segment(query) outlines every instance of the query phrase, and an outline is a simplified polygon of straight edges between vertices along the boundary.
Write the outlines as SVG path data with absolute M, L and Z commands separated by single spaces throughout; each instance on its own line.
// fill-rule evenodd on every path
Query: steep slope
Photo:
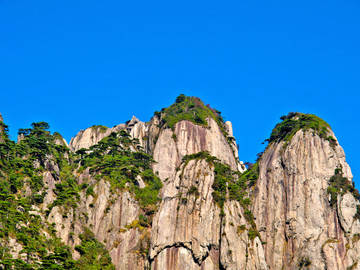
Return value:
M 357 238 L 353 236 L 359 233 L 359 220 L 355 216 L 359 203 L 357 199 L 358 193 L 353 189 L 351 171 L 345 159 L 344 151 L 338 144 L 335 136 L 327 124 L 315 116 L 296 113 L 283 117 L 284 121 L 276 126 L 269 140 L 269 145 L 261 158 L 259 166 L 259 176 L 254 193 L 253 211 L 262 239 L 266 242 L 265 249 L 266 260 L 271 269 L 297 269 L 305 267 L 309 269 L 343 269 L 353 266 L 355 270 L 359 257 L 357 253 Z M 334 187 L 332 179 L 338 181 L 338 186 Z
M 154 150 L 154 159 L 158 162 L 152 167 L 163 181 L 163 188 L 161 192 L 162 201 L 153 221 L 151 238 L 150 257 L 152 269 L 218 269 L 222 267 L 229 269 L 267 269 L 262 249 L 258 236 L 250 236 L 246 231 L 254 229 L 244 217 L 244 209 L 240 204 L 246 191 L 240 195 L 241 186 L 237 186 L 239 172 L 244 170 L 237 157 L 236 143 L 232 139 L 231 123 L 223 123 L 217 111 L 212 111 L 196 98 L 185 97 L 180 95 L 175 104 L 159 113 L 161 129 Z M 228 188 L 230 184 L 239 193 L 239 197 L 230 199 Z
M 351 171 L 345 159 L 345 154 L 327 123 L 313 115 L 290 113 L 274 129 L 268 141 L 269 145 L 256 164 L 250 165 L 247 171 L 239 159 L 231 123 L 224 121 L 219 111 L 213 109 L 197 98 L 180 95 L 174 104 L 157 112 L 147 124 L 134 117 L 126 123 L 110 128 L 95 126 L 80 132 L 71 141 L 69 147 L 59 133 L 50 134 L 47 122 L 33 123 L 31 129 L 20 129 L 18 144 L 9 140 L 7 126 L 0 120 L 0 249 L 0 267 L 12 269 L 140 269 L 360 269 L 360 211 L 359 194 L 353 185 Z
M 179 166 L 184 156 L 206 150 L 228 163 L 235 169 L 241 165 L 237 158 L 236 144 L 232 136 L 231 123 L 220 122 L 216 115 L 197 98 L 185 97 L 176 106 L 191 105 L 191 114 L 203 113 L 196 118 L 178 117 L 176 121 L 171 120 L 180 139 L 170 161 L 176 160 L 175 164 L 169 164 L 169 160 L 161 160 L 162 153 L 170 151 L 162 142 L 171 130 L 171 141 L 175 142 L 169 123 L 168 115 L 176 116 L 172 110 L 156 114 L 149 123 L 144 123 L 135 118 L 125 124 L 121 124 L 111 129 L 101 126 L 94 126 L 80 133 L 71 140 L 69 147 L 59 133 L 50 134 L 47 123 L 33 123 L 33 128 L 19 130 L 18 144 L 11 142 L 7 136 L 7 126 L 1 123 L 2 186 L 3 191 L 1 199 L 11 201 L 14 206 L 10 216 L 8 210 L 2 214 L 15 220 L 22 208 L 17 207 L 19 198 L 26 198 L 26 212 L 21 219 L 30 227 L 29 216 L 34 215 L 41 220 L 42 225 L 36 227 L 40 233 L 37 237 L 26 231 L 27 239 L 23 235 L 23 229 L 14 223 L 9 224 L 12 236 L 3 235 L 2 245 L 9 247 L 1 259 L 1 266 L 27 267 L 31 269 L 48 263 L 50 255 L 52 265 L 66 265 L 66 269 L 84 269 L 88 266 L 101 264 L 104 269 L 113 269 L 109 257 L 117 269 L 144 269 L 154 262 L 154 257 L 149 256 L 149 247 L 157 245 L 157 236 L 152 237 L 152 228 L 158 226 L 162 221 L 152 221 L 158 213 L 158 192 L 162 185 L 159 178 L 154 174 L 151 165 L 155 168 L 173 167 L 168 173 L 175 176 L 177 172 L 175 166 Z M 208 170 L 212 176 L 206 178 L 208 204 L 213 211 L 216 226 L 216 230 L 206 232 L 212 240 L 208 243 L 216 248 L 201 249 L 205 260 L 207 250 L 216 254 L 211 268 L 218 268 L 220 261 L 220 237 L 221 221 L 224 209 L 217 206 L 212 197 L 214 177 L 214 166 L 205 162 L 200 167 L 192 171 L 192 181 L 199 181 L 194 178 L 204 169 Z M 35 256 L 44 245 L 42 241 L 54 241 L 43 249 L 41 256 Z M 146 152 L 155 153 L 159 162 L 155 163 Z M 13 173 L 19 174 L 16 180 L 16 187 L 12 185 Z M 59 245 L 65 250 L 61 256 L 57 253 Z M 198 235 L 201 230 L 202 223 L 197 225 Z M 185 225 L 190 217 L 184 216 L 183 221 Z M 182 267 L 182 264 L 173 264 L 173 268 Z M 194 247 L 199 248 L 198 244 L 194 242 Z M 221 146 L 216 146 L 218 139 Z M 160 262 L 157 255 L 155 261 Z M 4 190 L 9 182 L 10 186 Z M 38 247 L 34 247 L 34 240 Z
M 69 146 L 70 150 L 75 152 L 76 151 L 82 149 L 82 148 L 87 149 L 92 146 L 95 145 L 104 138 L 108 136 L 113 132 L 117 132 L 125 128 L 125 125 L 119 125 L 112 128 L 111 129 L 105 126 L 100 125 L 96 125 L 91 127 L 84 130 L 81 130 L 76 136 L 71 139 Z
M 187 97 L 181 94 L 174 104 L 160 112 L 155 112 L 155 117 L 159 118 L 157 125 L 160 129 L 158 134 L 154 139 L 156 143 L 153 149 L 150 149 L 153 154 L 154 158 L 157 162 L 154 166 L 154 171 L 158 172 L 161 179 L 166 179 L 173 175 L 176 169 L 180 164 L 183 157 L 189 155 L 203 151 L 206 151 L 226 163 L 234 170 L 243 171 L 245 168 L 239 160 L 236 142 L 233 136 L 231 122 L 224 122 L 220 112 L 211 108 L 210 106 L 205 106 L 201 100 L 195 97 Z
M 77 261 L 73 260 L 71 248 L 58 238 L 54 229 L 57 224 L 52 224 L 48 222 L 46 213 L 53 207 L 66 202 L 65 208 L 73 208 L 73 198 L 77 196 L 77 190 L 70 173 L 69 152 L 66 146 L 55 143 L 60 139 L 58 134 L 52 135 L 46 130 L 50 127 L 45 122 L 33 123 L 32 128 L 19 130 L 19 134 L 23 134 L 23 139 L 17 144 L 8 139 L 7 126 L 1 122 L 3 140 L 0 144 L 0 240 L 1 247 L 0 264 L 3 269 L 84 269 L 89 265 L 100 266 L 104 269 L 114 269 L 107 251 L 91 233 L 84 233 L 78 240 L 79 247 L 83 249 Z M 53 193 L 56 188 L 60 193 Z M 96 250 L 90 248 L 96 245 Z
M 184 161 L 177 172 L 165 182 L 162 191 L 162 200 L 159 209 L 155 215 L 152 227 L 150 257 L 152 269 L 267 269 L 261 243 L 257 235 L 250 232 L 254 229 L 251 224 L 252 219 L 246 219 L 246 212 L 239 202 L 235 198 L 231 199 L 228 193 L 228 186 L 237 180 L 237 175 L 232 173 L 231 169 L 212 156 L 208 155 L 201 156 L 195 155 Z
M 215 177 L 214 164 L 203 160 L 199 162 L 199 166 L 192 166 L 193 161 L 182 162 L 184 157 L 198 153 L 206 153 L 206 157 L 211 157 L 230 165 L 226 170 L 244 170 L 243 166 L 238 160 L 236 144 L 232 135 L 232 127 L 230 122 L 225 123 L 219 120 L 214 113 L 197 98 L 179 96 L 176 103 L 167 109 L 163 109 L 161 113 L 156 113 L 153 119 L 148 123 L 141 122 L 135 118 L 122 127 L 150 153 L 154 153 L 154 158 L 157 162 L 153 164 L 153 169 L 163 181 L 164 185 L 161 196 L 162 201 L 155 215 L 151 225 L 150 254 L 149 260 L 153 268 L 162 269 L 166 264 L 168 269 L 189 268 L 197 269 L 201 266 L 207 269 L 216 269 L 223 264 L 229 264 L 236 270 L 238 256 L 242 258 L 242 265 L 248 269 L 257 269 L 255 265 L 261 265 L 260 269 L 267 269 L 261 247 L 256 249 L 256 254 L 247 248 L 253 245 L 255 237 L 249 238 L 246 232 L 248 228 L 253 227 L 241 215 L 244 211 L 238 202 L 232 202 L 231 206 L 219 207 L 213 199 L 213 188 Z M 84 132 L 80 132 L 70 144 L 73 150 L 84 148 L 90 148 L 92 152 L 98 139 L 111 136 L 108 130 L 100 134 L 98 129 L 90 128 Z M 120 248 L 118 252 L 114 252 L 113 242 L 111 239 L 106 245 L 111 249 L 110 254 L 119 269 L 145 266 L 144 260 L 141 264 L 130 265 L 124 262 L 137 259 L 130 256 L 131 249 Z M 140 241 L 138 232 L 134 237 L 121 237 L 120 245 L 131 246 L 127 241 L 131 240 L 133 251 L 138 250 L 136 246 Z M 239 232 L 238 228 L 230 221 L 231 225 L 222 224 L 225 215 L 227 211 L 227 218 L 231 220 L 242 220 L 243 229 Z M 193 198 L 197 201 L 196 211 L 186 207 L 181 207 L 187 200 L 186 196 Z M 134 219 L 145 212 L 135 205 L 131 209 L 139 208 L 127 225 L 137 221 Z M 91 211 L 86 210 L 90 220 L 101 220 L 101 210 L 97 211 L 99 216 L 95 217 Z M 230 244 L 225 233 L 220 233 L 223 229 L 237 236 Z M 166 257 L 169 252 L 177 258 L 178 262 L 170 263 Z M 185 111 L 191 109 L 187 114 L 180 116 L 175 111 L 180 108 Z M 221 253 L 221 238 L 226 242 L 226 251 Z M 67 224 L 57 213 L 57 224 Z M 182 189 L 178 192 L 178 187 L 174 188 L 178 181 L 183 182 Z M 200 183 L 204 186 L 204 190 L 199 191 L 194 187 Z M 95 234 L 99 240 L 104 241 L 100 231 Z M 124 227 L 114 226 L 116 231 L 121 231 L 125 229 Z M 107 197 L 106 193 L 94 195 L 101 197 Z M 174 204 L 179 213 L 171 211 Z M 96 204 L 96 209 L 105 207 Z M 202 238 L 204 230 L 208 236 Z M 135 226 L 133 233 L 140 230 Z M 161 217 L 168 214 L 168 220 Z M 256 247 L 260 241 L 255 238 Z M 189 115 L 199 115 L 193 119 Z M 112 239 L 120 237 L 112 234 Z M 180 174 L 180 165 L 184 170 Z M 206 219 L 207 213 L 212 218 Z M 85 137 L 85 133 L 93 134 Z M 97 139 L 89 140 L 89 136 Z M 182 217 L 180 221 L 176 221 L 178 217 Z M 193 192 L 191 197 L 188 189 Z M 65 242 L 68 237 L 63 235 Z M 110 230 L 108 226 L 102 229 Z M 232 255 L 231 248 L 235 249 Z M 177 235 L 172 235 L 175 230 Z M 184 197 L 180 196 L 184 191 Z M 197 200 L 199 196 L 204 198 Z

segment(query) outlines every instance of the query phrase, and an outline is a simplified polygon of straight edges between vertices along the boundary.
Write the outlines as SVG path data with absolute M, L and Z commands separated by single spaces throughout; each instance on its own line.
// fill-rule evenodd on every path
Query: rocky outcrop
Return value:
M 289 143 L 281 142 L 270 144 L 260 160 L 259 178 L 254 193 L 254 201 L 253 210 L 257 226 L 261 232 L 261 239 L 266 242 L 264 246 L 266 259 L 270 269 L 297 269 L 305 266 L 311 269 L 343 269 L 354 264 L 355 259 L 348 259 L 349 254 L 353 254 L 352 247 L 349 243 L 351 236 L 358 231 L 359 221 L 354 219 L 354 214 L 358 203 L 350 193 L 338 198 L 338 207 L 330 207 L 328 190 L 330 178 L 334 175 L 334 169 L 342 168 L 343 175 L 351 181 L 352 177 L 351 171 L 345 159 L 344 151 L 339 145 L 333 146 L 328 141 L 321 138 L 312 131 L 299 130 L 293 137 Z M 330 132 L 329 136 L 336 137 Z
M 203 151 L 208 152 L 230 166 L 234 171 L 238 169 L 237 149 L 224 135 L 217 124 L 212 118 L 208 118 L 208 127 L 199 126 L 189 121 L 181 121 L 175 124 L 174 129 L 160 129 L 153 153 L 154 159 L 158 162 L 153 165 L 153 169 L 163 181 L 164 185 L 161 192 L 162 202 L 153 220 L 151 237 L 150 258 L 152 269 L 220 269 L 224 264 L 230 269 L 267 269 L 264 257 L 248 258 L 247 245 L 251 245 L 247 233 L 240 235 L 236 234 L 237 227 L 229 227 L 220 215 L 220 209 L 213 199 L 214 167 L 205 160 L 192 160 L 182 165 L 182 157 Z M 240 219 L 242 207 L 237 203 L 226 204 L 227 213 L 226 218 L 230 220 Z M 226 240 L 226 231 L 235 235 L 231 242 Z M 228 131 L 232 136 L 231 123 L 227 123 Z M 240 260 L 245 268 L 237 268 Z M 243 218 L 243 224 L 248 224 Z M 255 244 L 261 249 L 261 245 Z
M 211 155 L 216 157 L 226 163 L 234 170 L 240 169 L 240 172 L 244 170 L 241 166 L 237 158 L 237 149 L 232 147 L 232 143 L 229 143 L 216 122 L 212 118 L 208 118 L 208 127 L 199 126 L 189 121 L 181 121 L 175 124 L 174 130 L 168 129 L 164 129 L 161 131 L 156 143 L 153 155 L 157 162 L 153 167 L 154 171 L 158 172 L 161 179 L 166 179 L 170 177 L 174 174 L 176 168 L 180 165 L 182 158 L 186 155 L 197 153 L 201 151 L 208 151 Z
M 97 239 L 107 247 L 113 263 L 117 269 L 144 269 L 146 263 L 146 259 L 139 251 L 142 245 L 147 245 L 149 231 L 140 231 L 137 227 L 131 225 L 138 220 L 141 210 L 137 202 L 129 192 L 113 193 L 110 189 L 110 183 L 103 181 L 99 181 L 94 187 L 94 196 L 81 193 L 80 204 L 76 209 L 72 208 L 66 209 L 60 206 L 55 206 L 50 213 L 47 222 L 56 224 L 55 227 L 57 234 L 65 243 L 73 248 L 80 243 L 79 235 L 83 232 L 84 227 L 90 228 L 94 233 Z M 80 255 L 74 250 L 74 258 L 77 259 Z
M 146 138 L 148 126 L 143 122 L 139 121 L 134 115 L 131 120 L 126 124 L 121 124 L 117 125 L 112 128 L 108 128 L 104 126 L 94 126 L 80 131 L 76 136 L 71 139 L 69 146 L 70 150 L 74 152 L 82 148 L 87 149 L 96 144 L 104 138 L 108 136 L 113 132 L 118 132 L 121 130 L 125 130 L 134 138 L 138 139 L 141 146 L 146 147 Z
M 69 146 L 65 139 L 63 138 L 58 138 L 56 139 L 55 139 L 54 143 L 57 145 L 61 145 L 67 147 L 65 148 L 69 148 Z
M 94 126 L 94 127 L 87 128 L 86 130 L 81 130 L 75 137 L 71 139 L 69 146 L 70 150 L 75 152 L 76 151 L 83 148 L 87 149 L 91 146 L 96 144 L 105 137 L 110 135 L 111 133 L 111 129 L 105 127 L 103 128 Z
M 244 210 L 237 201 L 229 201 L 225 203 L 224 209 L 225 215 L 222 222 L 221 239 L 221 263 L 224 269 L 253 269 L 264 270 L 268 268 L 265 257 L 263 246 L 258 236 L 253 239 L 249 238 L 250 225 L 244 217 Z
M 9 257 L 28 259 L 22 251 L 26 242 L 14 238 L 21 227 L 27 225 L 22 219 L 37 215 L 36 219 L 42 240 L 57 236 L 70 248 L 74 259 L 82 258 L 84 250 L 75 247 L 83 244 L 84 234 L 90 229 L 97 241 L 103 244 L 117 269 L 230 269 L 260 270 L 287 269 L 360 269 L 360 204 L 357 193 L 352 186 L 352 175 L 343 151 L 327 124 L 320 119 L 308 115 L 293 113 L 283 117 L 284 122 L 275 128 L 269 140 L 269 144 L 259 162 L 243 174 L 245 168 L 239 160 L 238 151 L 231 122 L 223 122 L 220 113 L 201 103 L 199 99 L 180 95 L 172 108 L 159 111 L 147 124 L 134 117 L 126 123 L 110 128 L 95 126 L 79 132 L 69 143 L 70 151 L 75 152 L 82 148 L 91 149 L 85 153 L 72 155 L 60 134 L 48 134 L 49 152 L 40 151 L 42 163 L 36 159 L 29 159 L 26 173 L 16 167 L 21 163 L 18 157 L 7 168 L 12 174 L 11 181 L 23 174 L 23 186 L 10 185 L 10 199 L 23 195 L 36 202 L 26 208 L 27 214 L 21 215 L 25 207 L 14 207 L 13 217 L 22 216 L 21 225 L 15 223 L 13 230 L 5 240 L 0 238 L 0 244 L 9 246 Z M 120 133 L 102 142 L 100 149 L 90 148 L 113 132 Z M 21 155 L 16 144 L 14 152 L 8 160 Z M 101 257 L 91 255 L 93 260 Z M 24 161 L 33 153 L 29 152 Z
M 212 155 L 217 157 L 231 166 L 231 168 L 241 171 L 245 170 L 244 165 L 239 161 L 238 156 L 237 144 L 233 135 L 231 122 L 227 121 L 225 125 L 229 135 L 225 136 L 213 118 L 208 118 L 208 128 L 202 126 L 196 125 L 189 121 L 181 121 L 177 123 L 174 130 L 167 128 L 159 129 L 160 119 L 155 115 L 150 122 L 146 123 L 139 120 L 134 116 L 127 124 L 121 124 L 107 130 L 95 126 L 79 132 L 70 142 L 69 147 L 71 151 L 76 151 L 82 148 L 87 149 L 93 145 L 97 144 L 100 140 L 114 132 L 118 132 L 123 129 L 127 131 L 132 137 L 138 139 L 140 144 L 147 153 L 153 154 L 154 158 L 163 168 L 158 165 L 154 165 L 154 170 L 159 172 L 160 178 L 165 179 L 174 173 L 174 169 L 179 166 L 182 158 L 187 154 L 191 154 L 203 151 L 208 151 Z
M 360 269 L 360 260 L 359 256 L 360 252 L 360 225 L 358 209 L 360 204 L 358 199 L 357 201 L 351 193 L 347 193 L 344 195 L 339 197 L 337 206 L 338 216 L 340 220 L 341 228 L 343 229 L 346 236 L 347 243 L 345 245 L 346 251 L 346 256 L 345 260 L 347 264 L 350 269 Z
M 118 130 L 125 129 L 133 138 L 137 138 L 144 149 L 157 161 L 152 168 L 164 182 L 160 195 L 162 200 L 153 218 L 151 228 L 141 230 L 134 225 L 142 212 L 141 208 L 130 193 L 112 194 L 108 183 L 101 181 L 95 185 L 96 197 L 82 195 L 82 206 L 72 215 L 78 219 L 64 219 L 60 209 L 54 207 L 47 221 L 61 224 L 59 236 L 69 245 L 74 246 L 77 242 L 70 237 L 70 231 L 76 236 L 81 233 L 84 224 L 93 230 L 98 240 L 106 245 L 117 269 L 142 269 L 146 266 L 152 269 L 297 269 L 305 267 L 312 269 L 344 269 L 349 266 L 357 270 L 360 248 L 360 222 L 356 217 L 358 201 L 351 193 L 339 194 L 336 206 L 331 206 L 328 192 L 329 180 L 334 174 L 335 169 L 341 168 L 344 177 L 351 181 L 352 175 L 343 150 L 339 145 L 334 145 L 310 131 L 299 130 L 289 142 L 274 142 L 270 144 L 261 158 L 256 186 L 249 190 L 254 201 L 251 207 L 260 236 L 251 235 L 252 225 L 245 217 L 244 208 L 236 201 L 225 201 L 222 213 L 213 198 L 214 166 L 203 158 L 182 162 L 184 156 L 206 151 L 234 170 L 243 171 L 242 165 L 238 160 L 237 146 L 232 134 L 231 122 L 226 122 L 227 137 L 212 118 L 208 118 L 208 127 L 203 127 L 188 121 L 179 121 L 172 129 L 160 127 L 160 119 L 156 116 L 147 124 L 134 117 L 127 125 L 117 126 Z M 81 134 L 69 144 L 73 151 L 85 145 L 90 146 L 111 133 L 111 128 L 102 134 L 91 129 Z M 150 244 L 148 258 L 138 250 Z M 79 178 L 79 183 L 91 176 L 86 170 Z M 329 136 L 336 137 L 330 130 Z
M 208 165 L 206 161 L 201 161 L 191 161 L 181 170 L 176 173 L 175 177 L 170 179 L 164 183 L 162 195 L 162 202 L 156 215 L 153 220 L 150 255 L 150 259 L 155 261 L 152 264 L 155 269 L 162 269 L 160 265 L 170 265 L 169 261 L 164 262 L 163 259 L 168 260 L 170 255 L 165 256 L 160 253 L 171 254 L 178 257 L 180 261 L 184 260 L 184 262 L 167 269 L 179 269 L 189 267 L 188 269 L 200 269 L 200 265 L 214 264 L 214 260 L 209 256 L 212 249 L 216 250 L 215 254 L 219 254 L 220 229 L 221 221 L 219 217 L 220 209 L 212 200 L 212 186 L 214 175 L 212 168 Z M 193 194 L 188 193 L 191 187 L 197 187 Z M 215 260 L 219 262 L 219 255 Z M 187 255 L 182 258 L 183 253 Z M 177 248 L 176 251 L 171 248 Z
M 162 201 L 153 221 L 151 239 L 150 258 L 152 269 L 267 269 L 264 254 L 261 243 L 258 237 L 250 241 L 247 231 L 250 226 L 243 216 L 244 211 L 238 202 L 231 201 L 225 203 L 225 216 L 221 216 L 220 208 L 215 202 L 212 197 L 214 177 L 214 167 L 205 160 L 191 160 L 187 164 L 183 164 L 174 176 L 165 181 L 162 193 Z M 241 225 L 245 226 L 242 230 L 238 229 Z
M 145 149 L 149 148 L 148 147 L 148 131 L 149 125 L 145 123 L 140 121 L 134 116 L 133 117 L 130 122 L 126 125 L 126 129 L 129 133 L 132 138 L 134 138 L 138 139 L 141 146 Z

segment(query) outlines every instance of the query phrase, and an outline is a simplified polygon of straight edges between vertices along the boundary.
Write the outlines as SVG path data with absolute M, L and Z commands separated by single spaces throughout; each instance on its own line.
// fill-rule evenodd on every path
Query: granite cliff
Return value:
M 256 163 L 245 166 L 239 159 L 237 144 L 232 132 L 232 124 L 223 120 L 220 112 L 205 105 L 197 98 L 180 95 L 174 104 L 156 113 L 147 124 L 134 117 L 126 123 L 114 127 L 94 126 L 79 132 L 68 145 L 59 133 L 49 134 L 47 122 L 33 123 L 32 128 L 19 130 L 18 144 L 9 140 L 6 126 L 0 117 L 0 152 L 1 156 L 0 179 L 0 240 L 2 252 L 0 266 L 5 269 L 248 269 L 360 269 L 360 221 L 360 208 L 359 195 L 353 184 L 351 171 L 345 159 L 345 154 L 328 124 L 314 115 L 294 113 L 282 117 L 282 122 L 275 127 L 268 141 L 268 145 Z

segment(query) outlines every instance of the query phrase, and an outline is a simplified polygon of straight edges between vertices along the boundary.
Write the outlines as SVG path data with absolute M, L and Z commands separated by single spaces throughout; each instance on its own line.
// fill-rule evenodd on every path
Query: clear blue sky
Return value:
M 344 149 L 359 188 L 360 160 L 359 138 L 360 130 L 359 112 L 360 94 L 360 4 L 359 0 L 319 1 L 307 0 L 293 1 L 92 1 L 0 0 L 0 110 L 11 129 L 11 136 L 15 139 L 18 128 L 28 128 L 32 122 L 45 121 L 49 123 L 52 131 L 58 131 L 68 140 L 80 130 L 95 124 L 111 126 L 124 122 L 134 115 L 147 122 L 155 111 L 170 105 L 180 93 L 199 97 L 222 112 L 226 119 L 233 122 L 235 135 L 240 146 L 240 158 L 245 161 L 253 161 L 257 153 L 263 150 L 261 143 L 267 138 L 280 116 L 292 111 L 317 114 L 330 124 Z

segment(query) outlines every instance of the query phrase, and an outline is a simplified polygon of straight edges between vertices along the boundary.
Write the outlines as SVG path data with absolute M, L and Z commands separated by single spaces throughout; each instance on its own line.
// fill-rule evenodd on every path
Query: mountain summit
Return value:
M 238 145 L 233 135 L 231 122 L 225 122 L 220 112 L 203 103 L 199 98 L 180 94 L 171 106 L 156 112 L 150 121 L 145 123 L 134 117 L 129 121 L 111 128 L 95 125 L 79 132 L 68 145 L 59 133 L 50 134 L 47 122 L 32 123 L 31 128 L 20 129 L 18 143 L 8 139 L 8 128 L 0 117 L 0 242 L 2 250 L 0 264 L 3 269 L 360 269 L 360 210 L 359 193 L 353 186 L 351 170 L 346 162 L 344 152 L 328 124 L 313 114 L 291 113 L 281 118 L 282 122 L 276 125 L 267 141 L 268 145 L 255 164 L 243 163 L 238 157 Z

